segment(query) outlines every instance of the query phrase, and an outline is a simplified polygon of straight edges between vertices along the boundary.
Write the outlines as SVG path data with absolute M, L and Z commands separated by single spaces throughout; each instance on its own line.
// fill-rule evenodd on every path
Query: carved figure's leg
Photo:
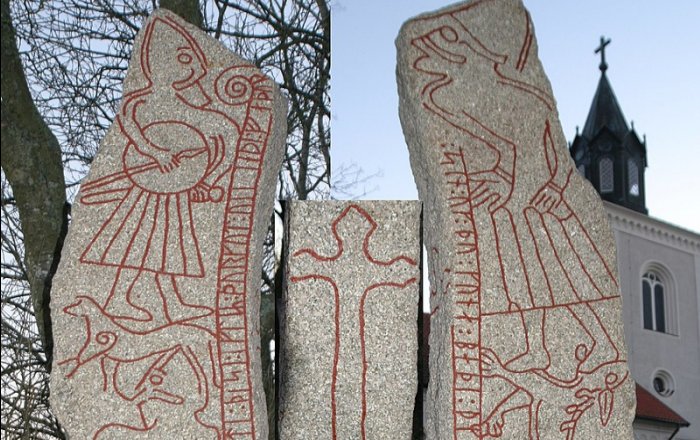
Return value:
M 523 329 L 526 341 L 526 350 L 525 352 L 506 363 L 506 370 L 513 372 L 519 372 L 537 370 L 543 370 L 549 367 L 550 363 L 550 359 L 545 347 L 544 341 L 545 309 L 530 309 L 532 310 L 521 311 L 523 325 Z
M 211 315 L 213 312 L 213 308 L 188 303 L 182 296 L 178 288 L 176 276 L 168 274 L 156 274 L 155 278 L 158 288 L 158 290 L 163 302 L 163 310 L 167 321 L 172 323 L 188 321 Z
M 143 272 L 140 270 L 129 268 L 118 268 L 112 288 L 103 308 L 110 315 L 117 319 L 135 322 L 149 322 L 153 320 L 153 313 L 138 303 L 142 303 L 139 293 L 134 290 Z M 130 310 L 126 314 L 124 310 Z
M 616 361 L 620 359 L 620 354 L 611 339 L 610 336 L 603 326 L 602 322 L 589 303 L 582 303 L 574 305 L 568 307 L 572 314 L 581 324 L 584 329 L 589 335 L 592 341 L 589 347 L 582 345 L 578 346 L 576 352 L 576 356 L 579 363 L 579 371 L 586 373 L 594 371 L 601 363 L 601 359 L 608 361 Z

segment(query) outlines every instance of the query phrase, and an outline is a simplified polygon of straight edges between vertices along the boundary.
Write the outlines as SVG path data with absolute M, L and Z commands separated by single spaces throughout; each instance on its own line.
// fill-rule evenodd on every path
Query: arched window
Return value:
M 613 163 L 611 158 L 606 157 L 599 160 L 599 171 L 600 189 L 601 193 L 608 193 L 613 192 L 614 188 Z
M 650 271 L 643 276 L 642 285 L 643 321 L 644 328 L 666 333 L 665 314 L 665 299 L 664 284 L 656 273 Z
M 670 277 L 663 268 L 655 266 L 646 271 L 642 277 L 642 314 L 643 328 L 663 333 L 677 334 L 677 327 L 675 305 L 673 288 Z
M 635 160 L 630 157 L 627 162 L 628 186 L 628 191 L 630 195 L 635 196 L 640 196 L 639 179 L 639 169 L 637 164 Z

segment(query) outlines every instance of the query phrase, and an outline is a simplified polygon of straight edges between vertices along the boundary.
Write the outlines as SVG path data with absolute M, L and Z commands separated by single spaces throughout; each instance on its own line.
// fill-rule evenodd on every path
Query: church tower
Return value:
M 570 152 L 580 173 L 590 181 L 603 199 L 636 211 L 646 214 L 644 172 L 647 166 L 646 153 L 646 141 L 641 142 L 633 127 L 629 128 L 606 75 L 608 66 L 605 60 L 605 47 L 611 42 L 601 37 L 600 46 L 594 51 L 601 54 L 601 75 L 582 133 L 577 132 L 574 140 L 570 147 Z

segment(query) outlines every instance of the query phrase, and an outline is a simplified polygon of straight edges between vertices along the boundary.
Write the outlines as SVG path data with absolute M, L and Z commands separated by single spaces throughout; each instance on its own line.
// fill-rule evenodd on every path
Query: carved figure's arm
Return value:
M 179 159 L 172 153 L 157 146 L 147 139 L 141 126 L 138 122 L 137 115 L 137 109 L 147 101 L 145 99 L 146 93 L 142 92 L 126 99 L 122 107 L 122 111 L 117 115 L 116 119 L 122 132 L 140 153 L 153 159 L 157 162 L 161 172 L 166 173 L 179 166 Z
M 210 159 L 203 180 L 193 188 L 190 191 L 191 200 L 195 202 L 208 202 L 206 201 L 217 202 L 223 200 L 225 190 L 221 185 L 221 181 L 230 170 L 232 165 L 221 167 L 222 163 L 226 155 L 226 145 L 222 135 L 218 135 L 209 137 Z
M 564 161 L 558 155 L 557 148 L 552 139 L 551 128 L 549 120 L 546 120 L 542 143 L 549 172 L 550 178 L 537 192 L 530 202 L 535 208 L 541 212 L 550 212 L 561 217 L 567 217 L 569 209 L 564 206 L 562 207 L 563 194 L 569 182 L 573 170 L 565 165 Z
M 491 171 L 505 181 L 512 185 L 514 177 L 516 155 L 514 143 L 501 136 L 464 110 L 454 112 L 441 106 L 434 96 L 437 91 L 453 82 L 449 74 L 452 69 L 442 65 L 449 64 L 455 66 L 477 63 L 500 64 L 505 63 L 506 57 L 490 50 L 456 20 L 453 25 L 443 25 L 412 40 L 412 46 L 419 52 L 413 64 L 415 70 L 434 78 L 421 90 L 426 108 L 444 119 L 451 125 L 465 132 L 495 152 L 497 156 L 496 164 Z

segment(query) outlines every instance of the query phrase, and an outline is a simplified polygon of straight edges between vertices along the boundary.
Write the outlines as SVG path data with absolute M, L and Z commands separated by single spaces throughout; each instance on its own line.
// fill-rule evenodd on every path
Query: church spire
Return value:
M 633 128 L 629 128 L 606 74 L 608 68 L 605 51 L 611 40 L 601 37 L 599 46 L 595 50 L 594 54 L 600 54 L 601 60 L 599 66 L 601 75 L 588 115 L 581 133 L 577 132 L 571 145 L 570 150 L 579 172 L 589 179 L 603 199 L 643 213 L 647 212 L 644 197 L 644 170 L 647 165 L 645 144 L 640 141 Z
M 592 139 L 599 135 L 602 130 L 607 129 L 621 141 L 629 131 L 626 121 L 619 104 L 606 75 L 606 71 L 608 67 L 605 56 L 605 47 L 610 44 L 611 40 L 600 37 L 600 44 L 594 53 L 600 53 L 601 57 L 601 61 L 599 67 L 601 71 L 601 75 L 583 130 L 583 135 L 590 139 Z

